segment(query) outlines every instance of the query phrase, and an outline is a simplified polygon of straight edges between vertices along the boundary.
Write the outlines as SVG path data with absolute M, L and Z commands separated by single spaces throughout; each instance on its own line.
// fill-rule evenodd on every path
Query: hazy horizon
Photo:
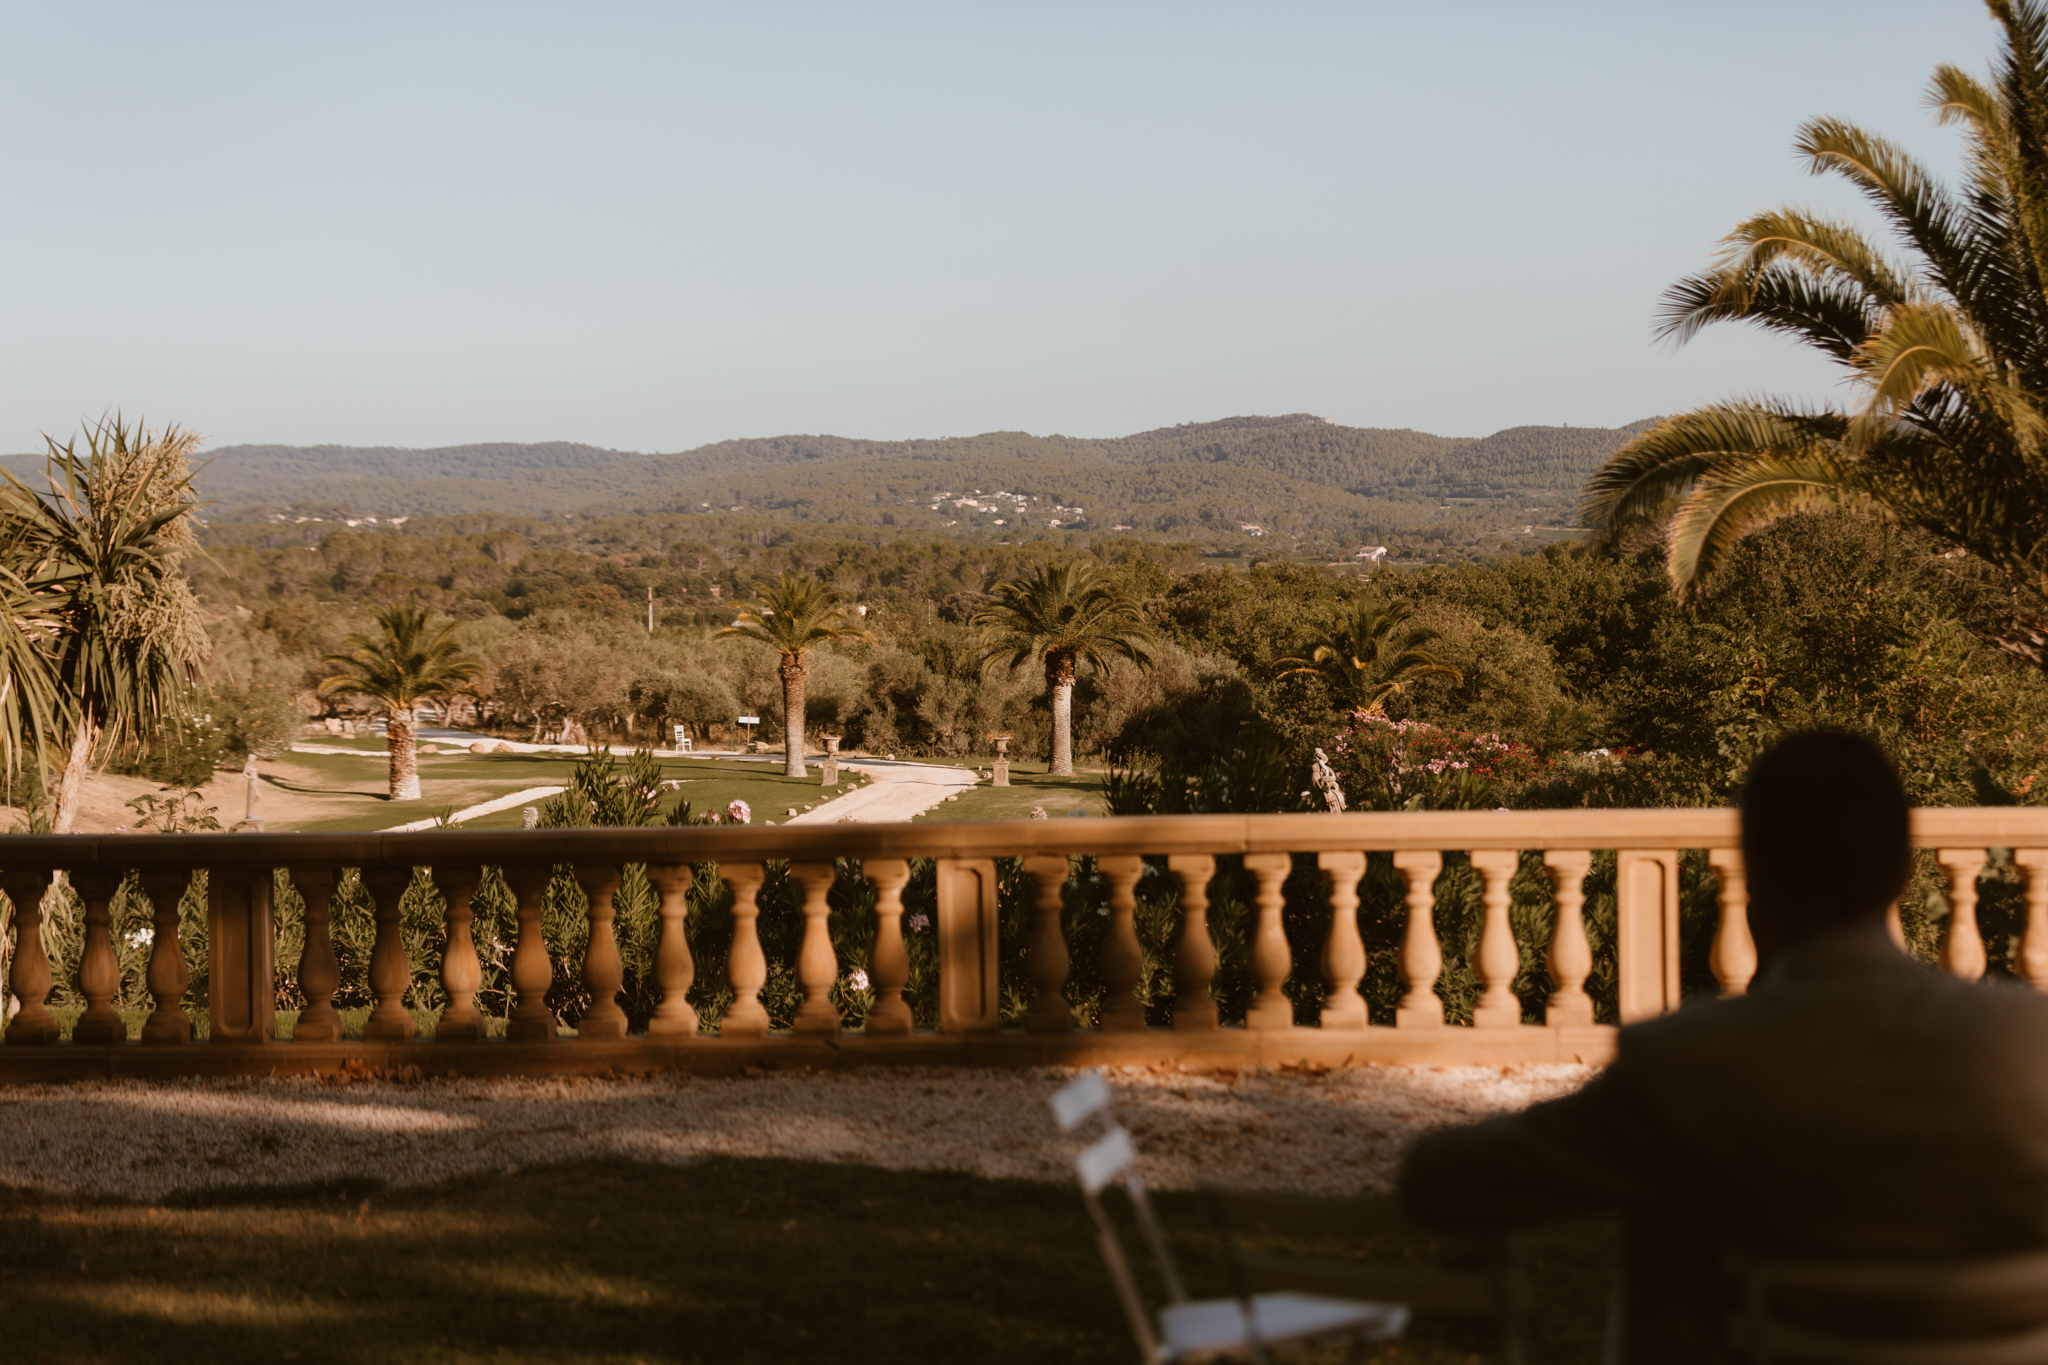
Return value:
M 1845 190 L 1805 176 L 1789 149 L 1799 122 L 1825 113 L 1857 119 L 1951 174 L 1954 135 L 1931 127 L 1919 96 L 1937 61 L 1983 69 L 1994 29 L 1975 1 L 1828 3 L 1689 11 L 1610 4 L 1416 11 L 1392 7 L 786 5 L 732 13 L 717 7 L 363 6 L 341 11 L 202 5 L 0 10 L 14 72 L 0 93 L 0 148 L 19 207 L 0 230 L 11 271 L 0 277 L 0 450 L 27 452 L 105 409 L 193 426 L 223 445 L 435 446 L 560 441 L 663 454 L 727 439 L 817 433 L 885 441 L 1004 431 L 1106 437 L 1237 415 L 1312 412 L 1345 425 L 1474 437 L 1521 424 L 1611 427 L 1736 393 L 1827 394 L 1832 374 L 1782 341 L 1724 330 L 1675 353 L 1650 341 L 1657 297 L 1743 215 L 1788 200 L 1868 220 Z

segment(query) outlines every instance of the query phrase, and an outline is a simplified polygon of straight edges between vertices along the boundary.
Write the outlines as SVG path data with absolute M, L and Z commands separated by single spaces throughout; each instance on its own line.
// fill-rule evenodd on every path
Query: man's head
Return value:
M 1750 893 L 1751 923 L 1761 948 L 1790 942 L 1825 930 L 1877 921 L 1903 890 L 1910 872 L 1907 801 L 1899 778 L 1885 754 L 1870 740 L 1840 730 L 1812 730 L 1791 734 L 1760 756 L 1750 770 L 1741 798 L 1741 833 Z

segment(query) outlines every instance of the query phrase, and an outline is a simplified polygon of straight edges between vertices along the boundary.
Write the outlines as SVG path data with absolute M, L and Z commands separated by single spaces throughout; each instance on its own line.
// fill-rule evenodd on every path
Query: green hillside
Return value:
M 1307 538 L 1330 543 L 1434 530 L 1465 537 L 1523 526 L 1567 527 L 1584 479 L 1637 428 L 1516 427 L 1481 438 L 1447 438 L 1409 430 L 1343 427 L 1307 413 L 1188 424 L 1108 440 L 997 432 L 968 437 L 889 442 L 802 435 L 720 442 L 680 453 L 648 455 L 569 443 L 469 445 L 428 450 L 240 445 L 213 451 L 198 478 L 213 521 L 470 516 L 590 518 L 658 514 L 794 521 L 996 539 L 1036 534 L 1124 532 L 1193 540 Z M 40 459 L 13 456 L 4 462 L 32 478 Z

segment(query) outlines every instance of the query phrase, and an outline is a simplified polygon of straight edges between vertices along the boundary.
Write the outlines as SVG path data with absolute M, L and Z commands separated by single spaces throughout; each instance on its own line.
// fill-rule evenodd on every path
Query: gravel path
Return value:
M 1065 1182 L 1074 1143 L 1055 1130 L 1044 1102 L 1071 1070 L 1000 1071 L 935 1068 L 717 1078 L 462 1080 L 415 1083 L 292 1080 L 93 1083 L 0 1090 L 0 1183 L 59 1192 L 150 1199 L 201 1186 L 311 1182 L 352 1177 L 420 1185 L 472 1173 L 601 1156 L 680 1164 L 708 1156 L 777 1157 Z M 1209 1182 L 1247 1188 L 1354 1194 L 1388 1188 L 1401 1149 L 1421 1130 L 1510 1110 L 1577 1088 L 1593 1073 L 1584 1067 L 1554 1065 L 1511 1068 L 1281 1070 L 1211 1073 L 1135 1067 L 1109 1070 L 1120 1116 L 1137 1137 L 1148 1180 L 1169 1189 Z

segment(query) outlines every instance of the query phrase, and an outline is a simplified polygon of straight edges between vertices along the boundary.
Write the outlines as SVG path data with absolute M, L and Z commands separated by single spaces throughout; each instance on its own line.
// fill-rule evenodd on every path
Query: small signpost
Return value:
M 759 716 L 743 716 L 736 717 L 738 723 L 747 728 L 747 744 L 746 751 L 752 753 L 758 749 L 753 734 L 752 727 L 759 724 Z

